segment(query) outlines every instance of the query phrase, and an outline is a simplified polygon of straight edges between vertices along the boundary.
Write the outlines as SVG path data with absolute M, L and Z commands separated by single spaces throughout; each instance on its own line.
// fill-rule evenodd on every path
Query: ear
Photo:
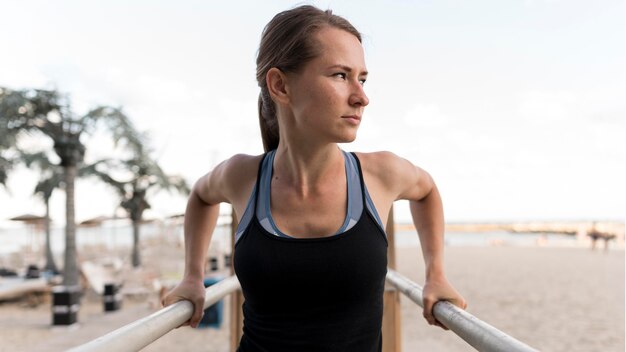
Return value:
M 275 103 L 280 103 L 284 104 L 288 103 L 289 99 L 287 91 L 287 78 L 285 74 L 277 68 L 274 67 L 267 71 L 266 78 L 266 83 L 271 97 Z

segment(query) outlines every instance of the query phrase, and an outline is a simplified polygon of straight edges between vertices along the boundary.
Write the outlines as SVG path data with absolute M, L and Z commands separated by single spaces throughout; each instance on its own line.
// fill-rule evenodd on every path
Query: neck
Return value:
M 290 143 L 281 139 L 277 149 L 274 164 L 273 179 L 284 184 L 294 188 L 303 195 L 320 188 L 323 183 L 337 178 L 341 179 L 344 168 L 344 159 L 342 153 L 337 144 L 333 143 L 322 146 L 307 147 L 300 143 Z

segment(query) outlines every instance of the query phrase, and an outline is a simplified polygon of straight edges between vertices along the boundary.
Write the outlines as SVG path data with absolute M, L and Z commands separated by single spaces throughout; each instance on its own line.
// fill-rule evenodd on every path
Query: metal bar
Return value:
M 148 316 L 136 321 L 70 350 L 74 352 L 95 351 L 101 351 L 105 352 L 116 351 L 137 351 L 145 347 L 167 333 L 190 319 L 193 312 L 193 305 L 188 301 L 181 301 L 160 310 Z M 240 285 L 238 280 L 235 276 L 231 276 L 207 288 L 205 297 L 204 310 L 228 294 L 240 289 Z
M 537 350 L 510 336 L 459 308 L 448 302 L 442 301 L 435 303 L 433 313 L 436 319 L 468 343 L 479 351 L 492 352 L 536 352 Z M 422 287 L 393 270 L 388 269 L 387 277 L 387 281 L 396 288 L 421 307 L 423 307 L 423 302 Z

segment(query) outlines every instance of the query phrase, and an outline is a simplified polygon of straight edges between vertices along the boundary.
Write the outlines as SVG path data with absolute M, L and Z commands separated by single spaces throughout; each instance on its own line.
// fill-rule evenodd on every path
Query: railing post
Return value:
M 242 305 L 244 301 L 244 297 L 240 289 L 231 294 L 230 305 L 230 352 L 236 352 L 243 332 L 243 318 Z M 230 269 L 231 275 L 235 275 L 234 268 L 234 256 L 235 236 L 238 224 L 236 213 L 235 213 L 234 208 L 231 213 L 231 254 L 230 258 L 231 262 Z
M 400 294 L 394 287 L 386 284 L 386 288 L 384 294 L 384 304 L 382 328 L 383 342 L 382 352 L 401 352 L 401 317 Z M 388 267 L 395 270 L 396 266 L 395 230 L 394 223 L 394 214 L 392 205 L 387 222 L 386 229 L 388 244 Z

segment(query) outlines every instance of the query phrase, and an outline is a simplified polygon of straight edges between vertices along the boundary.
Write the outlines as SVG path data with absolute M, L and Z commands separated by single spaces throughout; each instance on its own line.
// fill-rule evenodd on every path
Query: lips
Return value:
M 348 116 L 342 116 L 342 119 L 344 119 L 356 124 L 360 122 L 361 118 L 360 116 L 356 115 L 350 115 Z

